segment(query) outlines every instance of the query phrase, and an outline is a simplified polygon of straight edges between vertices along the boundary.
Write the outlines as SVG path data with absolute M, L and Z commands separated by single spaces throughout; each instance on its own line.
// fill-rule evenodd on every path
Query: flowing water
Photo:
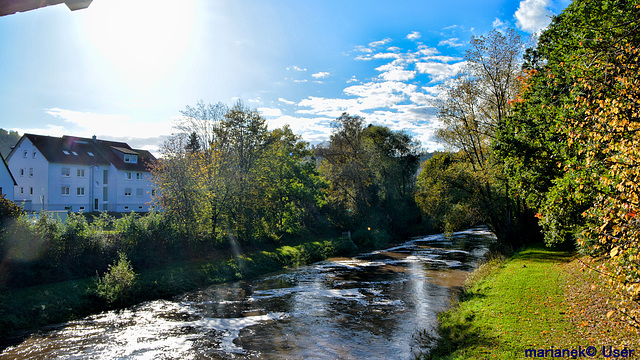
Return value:
M 167 300 L 150 301 L 123 310 L 106 312 L 42 330 L 25 339 L 21 344 L 5 349 L 0 359 L 50 358 L 83 359 L 382 359 L 407 359 L 430 346 L 419 334 L 433 334 L 438 313 L 447 307 L 453 293 L 459 289 L 468 273 L 486 251 L 486 243 L 493 240 L 493 235 L 484 229 L 473 229 L 448 236 L 436 235 L 412 240 L 396 247 L 350 258 L 335 258 L 311 265 L 252 280 L 216 285 Z

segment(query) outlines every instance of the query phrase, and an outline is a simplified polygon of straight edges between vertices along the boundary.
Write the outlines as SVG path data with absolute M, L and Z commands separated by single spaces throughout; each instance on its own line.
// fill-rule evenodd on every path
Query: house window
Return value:
M 70 168 L 62 168 L 61 171 L 61 176 L 64 177 L 70 177 Z
M 20 187 L 20 194 L 24 194 L 24 188 L 22 187 Z
M 125 179 L 127 180 L 131 180 L 132 178 L 132 173 L 130 172 L 125 172 Z
M 125 196 L 132 196 L 132 189 L 130 188 L 125 188 L 124 193 Z
M 136 196 L 138 197 L 142 197 L 143 195 L 143 189 L 141 188 L 137 188 L 136 191 Z
M 30 195 L 33 195 L 33 187 L 30 187 Z
M 156 195 L 156 190 L 154 189 L 151 190 L 151 195 L 154 196 Z
M 108 200 L 108 187 L 103 187 L 103 202 L 107 202 Z
M 125 210 L 129 210 L 129 207 L 127 206 L 124 207 Z
M 79 209 L 81 211 L 85 210 L 85 207 L 84 206 L 80 206 Z
M 66 155 L 70 155 L 70 153 L 66 150 L 62 150 L 62 152 Z
M 136 174 L 136 178 L 137 180 L 141 180 L 142 178 L 142 174 L 138 172 Z
M 137 163 L 137 155 L 124 154 L 124 161 L 127 163 Z
M 33 159 L 37 158 L 36 157 L 36 151 L 33 151 L 32 156 Z
M 141 206 L 138 207 L 140 211 L 141 210 L 144 208 Z
M 24 169 L 20 169 L 20 176 L 23 177 L 24 175 Z
M 77 177 L 80 178 L 85 178 L 85 169 L 77 169 Z
M 69 196 L 70 194 L 70 187 L 68 186 L 62 186 L 61 189 L 61 195 L 64 196 Z
M 30 168 L 29 171 L 29 177 L 33 177 L 34 173 L 33 168 Z
M 26 149 L 23 154 L 23 157 L 26 158 L 28 157 L 28 152 Z
M 85 194 L 85 188 L 83 187 L 78 187 L 77 190 L 77 196 L 84 196 Z

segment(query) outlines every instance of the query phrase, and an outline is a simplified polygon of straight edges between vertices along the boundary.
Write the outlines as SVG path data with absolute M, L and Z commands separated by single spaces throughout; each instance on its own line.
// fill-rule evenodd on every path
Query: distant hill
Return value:
M 8 131 L 0 128 L 0 152 L 5 159 L 13 146 L 17 143 L 21 136 L 18 132 L 14 131 Z

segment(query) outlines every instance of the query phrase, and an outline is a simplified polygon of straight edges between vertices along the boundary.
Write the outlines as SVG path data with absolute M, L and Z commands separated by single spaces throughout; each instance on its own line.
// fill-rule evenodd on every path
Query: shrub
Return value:
M 107 302 L 108 305 L 112 306 L 125 304 L 130 300 L 132 293 L 132 289 L 135 283 L 136 275 L 129 261 L 124 253 L 120 252 L 117 264 L 110 265 L 107 272 L 103 277 L 96 280 L 96 294 Z

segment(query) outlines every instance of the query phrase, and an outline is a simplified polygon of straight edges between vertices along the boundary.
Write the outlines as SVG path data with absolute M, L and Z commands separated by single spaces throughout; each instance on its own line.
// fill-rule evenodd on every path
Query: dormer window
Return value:
M 127 163 L 137 163 L 138 158 L 137 155 L 125 154 L 124 157 L 124 162 Z
M 72 154 L 75 156 L 78 156 L 77 152 L 73 151 L 72 150 Z
M 70 155 L 70 153 L 66 150 L 62 150 L 62 152 L 66 155 Z
M 89 156 L 93 157 L 95 155 L 91 152 L 87 152 Z

